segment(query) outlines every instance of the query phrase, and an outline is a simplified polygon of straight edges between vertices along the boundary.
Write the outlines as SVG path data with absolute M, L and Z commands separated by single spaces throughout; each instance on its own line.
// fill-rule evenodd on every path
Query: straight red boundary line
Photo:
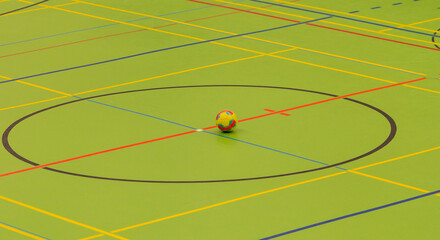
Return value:
M 19 173 L 50 166 L 79 159 L 97 155 L 118 150 L 149 143 L 172 138 L 185 135 L 192 133 L 199 132 L 196 130 L 190 131 L 172 135 L 150 140 L 132 144 L 110 149 L 76 157 L 59 161 L 24 169 L 3 174 L 0 175 L 2 177 Z M 404 82 L 380 87 L 350 94 L 336 97 L 316 102 L 295 107 L 270 113 L 257 116 L 245 119 L 239 120 L 239 122 L 242 122 L 264 117 L 285 112 L 297 109 L 315 105 L 331 101 L 361 94 L 375 91 L 396 86 L 402 85 L 426 79 L 425 77 L 416 79 Z M 203 130 L 207 130 L 217 127 L 212 125 L 211 127 L 203 128 Z
M 383 40 L 391 42 L 403 44 L 422 48 L 438 51 L 440 51 L 440 49 L 433 48 L 415 44 L 389 39 L 370 35 L 354 32 L 335 28 L 318 25 L 310 23 L 306 23 L 306 25 L 309 25 L 322 28 L 338 31 L 367 37 L 377 39 Z M 297 23 L 300 22 L 295 20 L 266 14 L 241 9 L 210 3 L 200 1 L 196 0 L 186 0 L 188 1 L 195 2 L 208 5 L 220 7 L 249 13 L 278 19 Z

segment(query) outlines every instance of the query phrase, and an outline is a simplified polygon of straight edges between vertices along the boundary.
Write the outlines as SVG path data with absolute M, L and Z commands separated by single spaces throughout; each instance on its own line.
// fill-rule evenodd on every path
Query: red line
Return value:
M 316 102 L 303 105 L 287 109 L 266 114 L 253 117 L 245 119 L 239 120 L 239 122 L 242 122 L 251 120 L 268 116 L 275 114 L 276 114 L 289 111 L 306 107 L 314 105 L 331 101 L 339 99 L 346 98 L 352 96 L 370 92 L 383 89 L 392 87 L 406 84 L 426 79 L 425 77 L 417 79 L 391 85 L 389 85 L 377 88 L 367 90 L 359 92 L 341 96 L 336 97 Z
M 139 29 L 141 30 L 137 30 L 120 33 L 114 34 L 98 37 L 67 43 L 48 47 L 33 50 L 22 52 L 7 55 L 1 56 L 0 57 L 1 58 L 9 57 L 23 54 L 35 52 L 65 46 L 81 43 L 89 41 L 101 39 L 109 37 L 118 36 L 122 35 L 127 34 L 144 31 L 149 30 L 147 29 Z M 184 22 L 192 22 L 212 18 L 229 15 L 239 13 L 242 11 L 235 11 L 237 12 L 226 13 L 202 18 L 194 19 L 186 21 Z M 152 27 L 156 29 L 171 26 L 179 24 L 177 23 L 170 23 L 172 24 L 163 25 L 155 27 Z M 273 5 L 267 5 L 262 7 L 265 8 L 273 7 Z M 293 1 L 289 1 L 292 2 L 298 1 L 300 0 L 295 0 Z
M 33 167 L 16 171 L 3 174 L 0 175 L 0 177 L 2 177 L 14 174 L 28 171 L 40 168 L 42 168 L 58 164 L 75 160 L 100 154 L 114 151 L 122 149 L 140 145 L 144 144 L 158 141 L 171 138 L 188 134 L 196 132 L 195 130 L 191 131 L 168 136 L 151 140 L 146 141 L 132 144 L 119 147 L 106 150 L 93 153 L 76 157 L 59 161 Z
M 436 51 L 440 51 L 440 49 L 433 48 L 415 44 L 388 39 L 370 35 L 359 33 L 349 31 L 325 26 L 308 23 L 305 23 L 308 25 L 337 31 L 358 35 L 373 38 L 387 41 L 397 43 L 428 49 L 434 50 Z M 245 12 L 263 16 L 284 20 L 297 23 L 300 22 L 292 19 L 284 18 L 266 14 L 250 11 L 231 7 L 215 4 L 200 1 L 196 0 L 189 0 L 187 1 L 195 2 L 208 5 L 220 7 Z
M 264 109 L 265 111 L 274 112 L 276 111 L 269 109 Z M 279 114 L 286 116 L 290 116 L 290 114 L 282 113 Z
M 37 166 L 12 172 L 1 174 L 0 177 L 2 177 L 32 170 L 58 164 L 83 158 L 100 154 L 114 151 L 127 148 L 144 144 L 158 141 L 188 134 L 198 132 L 194 130 L 190 131 L 155 139 L 137 143 L 128 145 L 106 150 L 85 155 L 55 162 Z M 427 78 L 423 77 L 425 78 L 421 78 L 400 83 L 398 83 L 381 87 L 350 94 L 332 98 L 321 101 L 316 102 L 295 107 L 279 111 L 275 111 L 270 113 L 257 116 L 245 119 L 239 120 L 239 122 L 242 122 L 264 117 L 285 112 L 297 109 L 319 104 L 339 99 L 346 98 L 352 96 L 370 92 L 401 85 L 423 80 Z M 207 130 L 217 127 L 212 125 L 211 127 L 203 128 L 203 130 Z

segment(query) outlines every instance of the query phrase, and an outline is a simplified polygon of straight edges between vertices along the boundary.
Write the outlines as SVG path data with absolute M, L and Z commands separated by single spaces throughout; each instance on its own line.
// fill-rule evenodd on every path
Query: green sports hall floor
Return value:
M 436 0 L 378 0 L 360 1 L 338 0 L 64 0 L 0 0 L 0 132 L 3 136 L 0 151 L 0 240 L 42 239 L 237 240 L 256 239 L 341 240 L 389 240 L 438 239 L 440 231 L 440 2 Z M 226 134 L 213 127 L 217 112 L 228 109 L 234 111 L 240 120 L 236 131 Z

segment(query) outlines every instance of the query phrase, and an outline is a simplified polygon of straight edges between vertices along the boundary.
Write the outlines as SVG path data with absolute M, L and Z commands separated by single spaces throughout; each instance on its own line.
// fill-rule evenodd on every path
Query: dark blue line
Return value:
M 354 13 L 358 13 L 360 11 L 355 10 L 357 11 L 348 12 L 352 14 Z
M 400 2 L 398 3 L 391 4 L 394 5 L 399 5 L 403 3 Z
M 41 238 L 45 239 L 50 240 L 50 239 L 37 234 L 33 233 L 17 227 L 7 224 L 3 222 L 0 222 L 2 224 L 18 230 L 28 233 Z
M 263 238 L 260 240 L 267 240 L 272 239 L 289 234 L 297 232 L 304 230 L 322 225 L 333 222 L 348 218 L 374 211 L 393 206 L 400 204 L 418 199 L 440 193 L 440 189 L 432 192 L 420 195 L 395 202 L 377 207 L 350 214 L 335 218 L 317 223 L 303 227 L 299 228 L 289 231 L 271 236 L 269 237 Z
M 88 28 L 71 31 L 52 35 L 35 38 L 16 42 L 8 43 L 0 45 L 0 47 L 10 45 L 26 42 L 42 39 L 58 36 L 73 33 L 79 32 L 96 29 L 106 27 L 117 25 L 119 25 L 122 23 L 115 23 L 111 24 L 104 25 Z M 177 14 L 181 13 L 194 11 L 213 7 L 215 6 L 204 6 L 206 7 L 202 7 L 186 10 L 160 15 L 157 16 L 165 16 Z M 126 21 L 127 23 L 132 22 L 144 20 L 151 18 L 152 17 L 144 17 L 142 18 L 136 19 L 134 20 Z M 238 0 L 237 2 L 246 1 L 244 0 Z M 220 4 L 223 5 L 229 5 L 227 4 Z
M 297 23 L 291 24 L 278 27 L 267 29 L 246 33 L 228 36 L 209 40 L 200 41 L 182 45 L 165 48 L 131 55 L 113 59 L 88 64 L 72 67 L 58 70 L 42 73 L 18 78 L 4 81 L 0 82 L 0 84 L 3 83 L 11 82 L 19 80 L 27 79 L 40 76 L 71 70 L 76 69 L 97 65 L 116 61 L 130 58 L 144 55 L 169 50 L 190 46 L 216 41 L 233 38 L 248 35 L 265 32 L 285 28 L 295 26 L 312 22 L 318 21 L 332 17 L 326 17 Z
M 373 9 L 378 9 L 382 7 L 378 6 L 376 7 L 370 8 Z
M 390 28 L 402 31 L 425 35 L 427 36 L 436 37 L 440 38 L 440 36 L 438 36 L 431 34 L 416 31 L 400 28 L 395 27 L 382 24 L 375 23 L 357 19 L 341 16 L 322 12 L 311 10 L 295 7 L 282 5 L 263 1 L 257 0 L 251 0 L 251 1 L 263 3 L 281 7 L 294 9 L 309 12 L 321 14 L 329 16 L 334 17 L 351 20 L 364 23 Z

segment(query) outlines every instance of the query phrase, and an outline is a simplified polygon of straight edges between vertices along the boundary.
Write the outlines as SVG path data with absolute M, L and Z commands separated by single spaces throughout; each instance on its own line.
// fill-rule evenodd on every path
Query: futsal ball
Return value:
M 224 110 L 226 111 L 221 111 L 216 117 L 216 124 L 218 128 L 224 132 L 230 132 L 236 127 L 238 120 L 236 114 L 228 110 Z

